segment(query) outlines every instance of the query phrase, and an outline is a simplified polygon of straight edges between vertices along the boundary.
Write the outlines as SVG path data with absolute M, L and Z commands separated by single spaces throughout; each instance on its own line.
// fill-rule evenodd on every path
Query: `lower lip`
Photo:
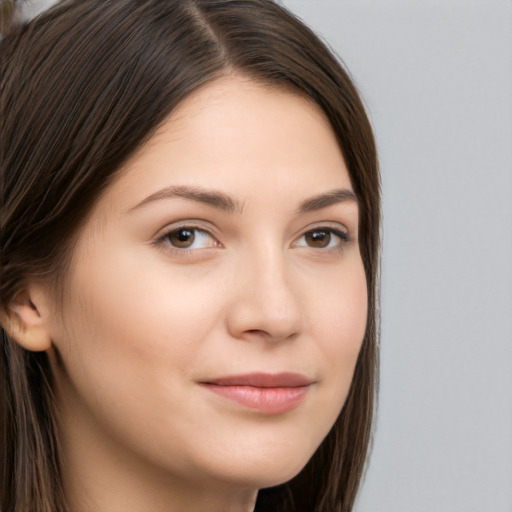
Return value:
M 203 384 L 204 387 L 216 394 L 233 401 L 241 405 L 259 412 L 263 414 L 281 414 L 292 410 L 299 406 L 305 398 L 309 388 L 309 386 L 294 387 L 268 388 L 239 385 L 231 385 L 227 386 L 211 384 Z

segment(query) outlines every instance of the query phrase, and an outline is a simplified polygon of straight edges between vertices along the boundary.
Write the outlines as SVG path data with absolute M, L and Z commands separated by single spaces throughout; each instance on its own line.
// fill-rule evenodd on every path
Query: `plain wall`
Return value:
M 380 154 L 383 189 L 383 234 L 381 376 L 380 406 L 373 453 L 356 512 L 512 512 L 512 1 L 410 1 L 287 0 L 283 3 L 321 35 L 343 59 L 360 87 L 375 127 Z
M 347 65 L 359 85 L 375 127 L 380 154 L 383 183 L 383 235 L 381 373 L 380 405 L 373 453 L 358 502 L 357 512 L 512 512 L 512 3 L 508 0 L 463 1 L 399 0 L 287 0 L 283 3 L 326 39 Z M 49 0 L 32 0 L 33 11 Z

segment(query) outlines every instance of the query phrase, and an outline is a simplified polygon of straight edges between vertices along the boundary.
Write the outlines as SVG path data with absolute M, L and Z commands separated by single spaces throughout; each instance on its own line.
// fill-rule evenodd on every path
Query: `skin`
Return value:
M 358 204 L 349 194 L 352 189 L 346 166 L 328 121 L 316 105 L 293 93 L 261 85 L 232 74 L 212 82 L 190 96 L 125 167 L 96 204 L 79 234 L 66 287 L 68 297 L 60 310 L 40 285 L 30 285 L 27 297 L 17 304 L 17 316 L 26 322 L 26 331 L 51 341 L 50 353 L 60 411 L 64 484 L 71 511 L 153 511 L 252 511 L 258 489 L 287 481 L 302 469 L 334 423 L 346 398 L 366 326 L 367 307 L 366 280 L 358 244 Z M 312 382 L 298 407 L 280 414 L 264 414 L 214 394 L 200 383 L 223 376 L 256 372 L 277 373 L 286 371 L 303 374 Z M 169 186 L 221 192 L 231 198 L 233 205 L 209 204 L 195 198 L 169 195 Z M 298 209 L 313 197 L 325 195 L 323 207 Z M 179 229 L 187 228 L 196 237 L 191 244 Z

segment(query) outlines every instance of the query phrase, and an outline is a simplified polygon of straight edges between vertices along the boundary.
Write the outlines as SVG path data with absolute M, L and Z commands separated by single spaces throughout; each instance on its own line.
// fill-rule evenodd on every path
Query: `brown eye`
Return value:
M 348 233 L 337 229 L 324 227 L 320 227 L 306 232 L 294 243 L 295 247 L 308 247 L 314 249 L 323 249 L 327 250 L 332 249 L 342 249 L 345 244 L 349 242 L 350 239 Z
M 169 241 L 174 247 L 181 248 L 189 248 L 194 243 L 195 237 L 195 230 L 188 228 L 181 228 L 168 234 L 167 237 Z
M 191 226 L 183 226 L 166 233 L 157 240 L 173 249 L 180 250 L 197 250 L 211 248 L 221 246 L 217 240 L 212 234 L 205 230 Z
M 318 248 L 324 248 L 330 245 L 331 239 L 331 232 L 323 230 L 314 230 L 316 231 L 311 231 L 305 234 L 305 240 L 307 245 L 311 247 Z

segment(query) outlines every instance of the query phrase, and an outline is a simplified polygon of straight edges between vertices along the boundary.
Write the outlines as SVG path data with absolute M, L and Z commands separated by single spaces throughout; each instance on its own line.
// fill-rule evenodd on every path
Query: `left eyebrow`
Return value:
M 357 197 L 351 189 L 336 189 L 325 193 L 323 193 L 308 199 L 302 202 L 297 209 L 297 213 L 302 214 L 321 209 L 342 202 L 346 202 L 348 201 L 358 203 Z

